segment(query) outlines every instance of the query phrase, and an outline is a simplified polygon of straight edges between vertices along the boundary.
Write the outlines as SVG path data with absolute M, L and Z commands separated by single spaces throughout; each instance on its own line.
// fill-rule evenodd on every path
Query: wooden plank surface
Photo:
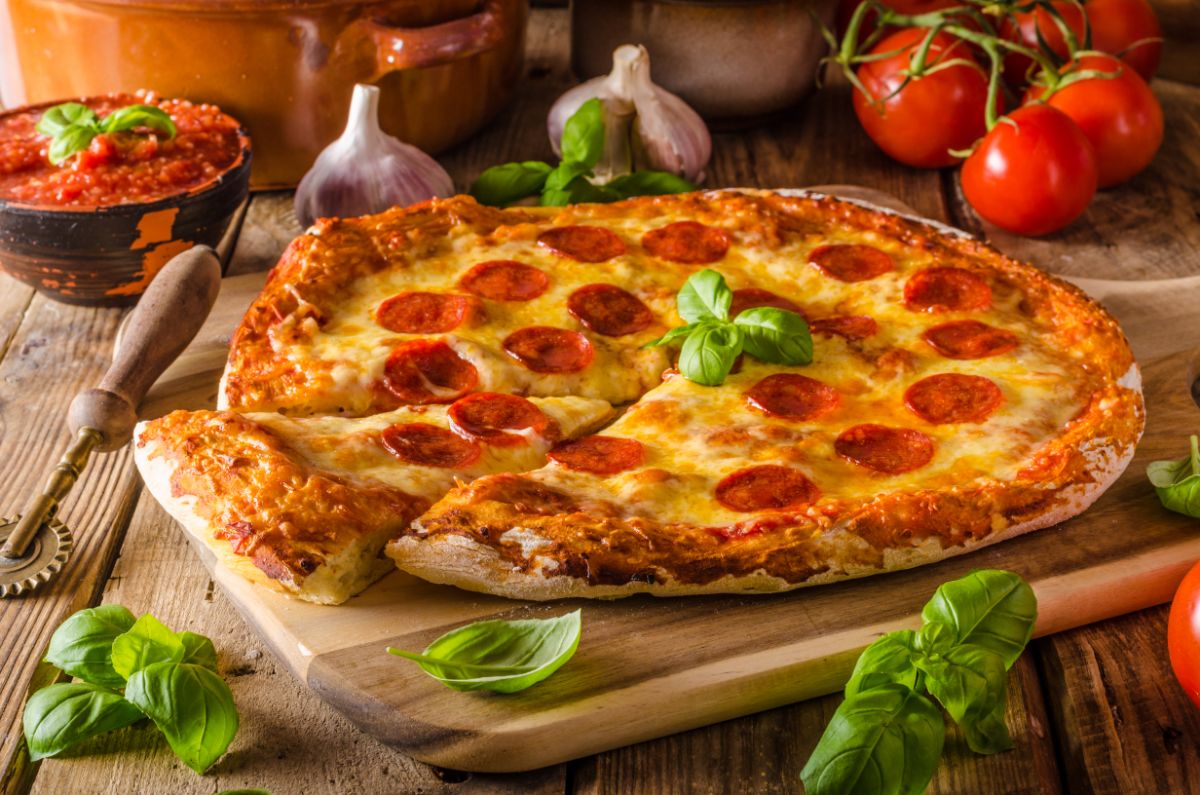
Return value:
M 486 617 L 544 615 L 547 608 L 472 594 L 394 573 L 346 604 L 333 609 L 299 602 L 253 586 L 217 566 L 213 576 L 285 664 L 367 732 L 428 761 L 469 769 L 518 771 L 830 692 L 840 686 L 857 651 L 881 632 L 916 623 L 915 614 L 939 583 L 978 566 L 1010 568 L 1026 576 L 1040 596 L 1039 634 L 1053 632 L 1165 601 L 1200 546 L 1191 521 L 1160 508 L 1143 474 L 1145 462 L 1177 454 L 1178 428 L 1200 416 L 1184 378 L 1200 351 L 1188 350 L 1164 360 L 1143 362 L 1149 421 L 1135 461 L 1118 483 L 1082 516 L 1053 529 L 1013 540 L 967 557 L 899 574 L 778 596 L 663 600 L 636 598 L 610 603 L 584 603 L 587 633 L 573 664 L 536 690 L 502 699 L 461 696 L 381 652 L 382 647 L 419 648 L 456 625 Z M 200 337 L 209 357 L 188 357 L 188 364 L 208 373 L 208 379 L 171 371 L 163 378 L 169 384 L 200 385 L 194 392 L 154 400 L 160 410 L 207 400 L 224 362 L 224 348 Z M 227 282 L 213 314 L 230 322 L 258 291 L 259 280 L 241 276 Z M 210 567 L 216 560 L 202 543 L 197 551 Z M 1113 533 L 1115 528 L 1140 524 L 1138 534 Z M 1152 299 L 1141 308 L 1158 316 Z
M 810 746 L 837 702 L 831 696 L 587 759 L 572 766 L 573 788 L 588 792 L 636 791 L 642 781 L 672 782 L 678 791 L 799 792 L 798 773 Z M 894 192 L 929 214 L 954 220 L 968 217 L 952 188 L 954 177 L 920 174 L 889 163 L 871 148 L 847 112 L 845 95 L 826 94 L 771 126 L 744 136 L 718 135 L 712 184 L 758 183 L 769 186 L 856 181 Z M 404 792 L 411 783 L 458 792 L 496 792 L 494 781 L 458 774 L 435 774 L 334 721 L 327 730 L 310 732 L 287 725 L 289 755 L 277 764 L 256 757 L 257 750 L 247 745 L 232 770 L 220 765 L 220 781 L 253 783 L 279 792 L 354 792 L 359 784 L 379 785 L 378 792 Z M 549 155 L 539 127 L 548 104 L 566 83 L 562 12 L 538 12 L 531 30 L 530 75 L 518 101 L 490 130 L 444 159 L 461 188 L 486 165 L 510 159 Z M 168 533 L 162 513 L 142 507 L 131 529 L 177 543 L 165 556 L 137 566 L 129 546 L 115 584 L 139 585 L 119 598 L 142 594 L 154 611 L 195 622 L 188 627 L 217 637 L 224 669 L 240 672 L 243 658 L 263 650 L 250 635 L 226 634 L 241 622 L 217 590 L 200 608 L 189 604 L 209 594 L 209 584 L 174 575 L 162 561 L 176 561 L 194 574 L 198 569 L 179 536 Z M 1029 702 L 1029 744 L 1001 757 L 979 758 L 952 744 L 933 787 L 940 792 L 1053 792 L 1059 789 L 1041 708 L 1042 692 L 1029 665 L 1010 684 L 1013 701 Z M 101 757 L 44 762 L 39 778 L 39 792 L 214 792 L 217 783 L 180 771 L 160 745 L 137 765 L 119 763 L 138 743 L 131 736 Z M 323 722 L 332 714 L 302 688 L 287 689 L 288 677 L 261 655 L 252 674 L 233 677 L 240 703 L 249 698 L 266 715 L 307 698 L 297 712 Z M 285 198 L 257 197 L 233 267 L 243 270 L 272 263 L 276 254 L 268 250 L 288 237 Z M 1119 727 L 1103 739 L 1093 730 L 1080 735 L 1088 766 L 1112 779 L 1134 782 L 1127 792 L 1156 791 L 1136 783 L 1137 760 L 1110 751 L 1126 731 Z M 1116 659 L 1133 670 L 1144 670 L 1146 656 L 1156 655 L 1143 698 L 1159 698 L 1175 712 L 1184 704 L 1164 667 L 1161 638 L 1148 637 L 1145 644 Z M 1081 667 L 1067 667 L 1065 676 L 1045 692 L 1086 706 L 1105 703 L 1104 681 Z M 1 682 L 5 745 L 0 746 L 6 793 L 19 777 L 8 763 L 15 735 L 13 720 L 27 684 L 14 677 Z M 1123 650 L 1126 618 L 1054 637 L 1112 653 Z M 1197 272 L 1195 253 L 1178 261 L 1144 262 L 1136 251 L 1130 260 L 1113 261 L 1111 276 L 1157 273 L 1174 276 Z M 0 617 L 0 642 L 19 633 L 21 659 L 36 659 L 49 632 L 28 632 L 33 623 Z M 1181 722 L 1179 742 L 1165 746 L 1176 757 L 1190 755 L 1194 780 L 1197 732 L 1193 724 Z M 59 379 L 76 357 L 67 355 L 44 367 L 39 389 Z M 564 791 L 562 768 L 555 768 L 535 791 Z M 382 771 L 377 775 L 328 780 L 334 768 Z M 1166 102 L 1197 95 L 1159 84 Z M 1192 134 L 1192 146 L 1183 150 L 1184 167 L 1200 162 Z M 714 757 L 723 753 L 743 776 L 732 777 Z M 1171 0 L 1191 18 L 1196 15 L 1192 0 Z M 0 299 L 0 324 L 9 322 L 11 302 Z M 43 452 L 43 460 L 25 462 L 39 471 L 58 453 Z M 1195 230 L 1195 219 L 1180 218 L 1180 230 Z M 814 108 L 817 102 L 837 119 L 823 119 Z M 42 428 L 59 416 L 51 408 L 42 419 Z M 10 485 L 2 492 L 11 504 L 18 489 Z M 1124 200 L 1136 210 L 1140 198 L 1135 192 Z M 398 774 L 396 764 L 411 764 L 414 772 Z M 118 518 L 110 507 L 103 512 L 107 524 Z M 1119 791 L 1071 786 L 1070 791 Z M 9 422 L 9 403 L 0 416 Z M 824 125 L 820 134 L 806 125 Z M 1161 608 L 1144 615 L 1166 615 Z M 100 566 L 94 555 L 87 566 Z

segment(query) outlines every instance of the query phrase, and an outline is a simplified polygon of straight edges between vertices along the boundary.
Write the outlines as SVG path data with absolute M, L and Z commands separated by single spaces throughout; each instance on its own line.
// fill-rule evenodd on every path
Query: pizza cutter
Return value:
M 24 513 L 11 520 L 0 520 L 0 597 L 18 596 L 50 581 L 66 562 L 73 547 L 72 533 L 56 516 L 57 510 L 84 468 L 92 451 L 117 451 L 130 440 L 137 420 L 137 406 L 153 383 L 197 334 L 217 298 L 222 273 L 216 252 L 206 246 L 197 246 L 172 258 L 155 277 L 128 318 L 125 330 L 110 366 L 96 388 L 77 393 L 69 408 L 67 422 L 74 437 L 71 445 L 52 472 L 42 493 L 31 500 Z

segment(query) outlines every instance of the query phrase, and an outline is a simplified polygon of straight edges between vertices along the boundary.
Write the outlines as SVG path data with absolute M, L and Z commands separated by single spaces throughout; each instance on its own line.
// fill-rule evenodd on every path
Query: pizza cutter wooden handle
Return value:
M 118 449 L 128 443 L 137 420 L 136 408 L 150 387 L 192 340 L 206 319 L 216 299 L 220 287 L 221 269 L 216 253 L 208 246 L 197 246 L 171 259 L 155 277 L 131 314 L 119 347 L 109 368 L 96 388 L 79 393 L 69 406 L 68 421 L 72 433 L 78 435 L 81 429 L 92 428 L 101 435 L 96 450 L 107 451 Z

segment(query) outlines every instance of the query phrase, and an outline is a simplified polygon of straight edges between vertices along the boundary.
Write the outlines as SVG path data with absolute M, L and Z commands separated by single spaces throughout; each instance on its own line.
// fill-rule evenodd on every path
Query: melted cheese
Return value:
M 248 418 L 279 436 L 319 470 L 350 474 L 357 479 L 377 481 L 432 501 L 439 499 L 458 481 L 466 482 L 486 474 L 525 471 L 539 467 L 545 462 L 545 454 L 558 438 L 571 438 L 587 432 L 609 420 L 613 414 L 612 407 L 600 401 L 574 397 L 536 398 L 531 400 L 558 426 L 558 436 L 553 438 L 530 432 L 524 435 L 528 443 L 510 446 L 481 445 L 482 455 L 469 466 L 459 469 L 423 466 L 398 461 L 379 442 L 379 432 L 394 424 L 423 423 L 449 429 L 446 405 L 408 407 L 364 418 L 322 417 L 293 418 L 273 413 L 248 413 Z

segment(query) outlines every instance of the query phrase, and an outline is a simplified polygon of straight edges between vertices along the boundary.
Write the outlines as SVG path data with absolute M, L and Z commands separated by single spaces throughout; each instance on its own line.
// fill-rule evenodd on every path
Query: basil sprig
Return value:
M 44 112 L 36 127 L 37 132 L 52 138 L 47 157 L 57 166 L 76 153 L 88 147 L 97 135 L 140 128 L 148 128 L 164 134 L 169 139 L 176 135 L 176 127 L 170 116 L 158 107 L 147 105 L 132 105 L 117 110 L 102 118 L 92 109 L 79 103 L 67 102 L 50 108 Z
M 574 655 L 581 637 L 581 610 L 555 618 L 516 620 L 487 620 L 466 625 L 440 636 L 420 654 L 387 647 L 388 653 L 414 661 L 428 674 L 452 689 L 463 691 L 484 690 L 502 693 L 518 692 L 546 679 Z
M 690 276 L 676 296 L 677 311 L 688 324 L 671 330 L 643 347 L 651 347 L 682 342 L 678 365 L 680 372 L 688 379 L 704 385 L 715 386 L 723 383 L 739 355 L 745 352 L 765 362 L 792 365 L 806 365 L 812 362 L 813 344 L 807 323 L 803 317 L 793 312 L 773 307 L 755 307 L 744 310 L 730 321 L 729 315 L 733 294 L 722 275 L 712 269 L 704 269 Z
M 934 773 L 943 750 L 945 727 L 939 704 L 963 730 L 970 749 L 987 755 L 1013 747 L 1004 719 L 1006 674 L 1029 642 L 1036 618 L 1036 597 L 1028 584 L 1015 573 L 997 570 L 979 570 L 940 586 L 922 612 L 923 625 L 920 631 L 904 630 L 883 635 L 863 651 L 845 688 L 845 696 L 800 775 L 808 795 L 840 795 L 844 793 L 899 793 L 917 795 L 925 790 Z
M 481 203 L 496 206 L 506 205 L 531 196 L 538 196 L 542 206 L 562 206 L 580 202 L 606 203 L 641 195 L 660 195 L 687 192 L 697 189 L 694 184 L 669 172 L 653 171 L 639 171 L 617 177 L 603 184 L 593 182 L 595 167 L 603 155 L 605 147 L 605 111 L 602 101 L 594 98 L 584 103 L 565 123 L 561 139 L 561 161 L 556 167 L 541 161 L 514 162 L 488 168 L 473 183 L 469 192 Z
M 1175 512 L 1194 518 L 1200 518 L 1200 438 L 1193 434 L 1190 438 L 1190 452 L 1187 457 L 1176 461 L 1154 461 L 1147 466 L 1147 475 L 1164 507 Z
M 238 730 L 238 716 L 232 694 L 217 672 L 216 651 L 210 639 L 192 632 L 175 633 L 149 614 L 137 619 L 122 605 L 105 605 L 78 611 L 58 627 L 51 639 L 46 661 L 83 681 L 52 684 L 35 692 L 27 702 L 23 717 L 24 734 L 33 761 L 54 755 L 82 741 L 148 717 L 154 721 L 174 751 L 189 767 L 201 774 L 223 755 Z

